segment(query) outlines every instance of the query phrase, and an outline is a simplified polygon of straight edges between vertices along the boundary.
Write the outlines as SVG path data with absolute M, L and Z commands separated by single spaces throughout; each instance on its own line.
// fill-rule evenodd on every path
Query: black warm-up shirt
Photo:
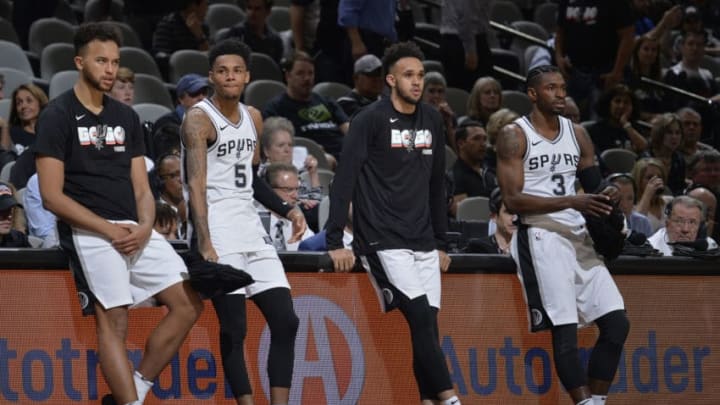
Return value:
M 416 251 L 428 251 L 436 249 L 445 249 L 445 235 L 447 228 L 446 199 L 444 168 L 445 162 L 443 121 L 438 111 L 424 103 L 418 104 L 414 114 L 408 115 L 400 113 L 394 109 L 389 98 L 385 98 L 366 107 L 353 118 L 343 146 L 340 162 L 334 179 L 330 197 L 330 214 L 326 225 L 328 250 L 342 248 L 343 228 L 347 220 L 348 206 L 352 200 L 354 250 L 360 255 L 388 249 L 410 249 Z

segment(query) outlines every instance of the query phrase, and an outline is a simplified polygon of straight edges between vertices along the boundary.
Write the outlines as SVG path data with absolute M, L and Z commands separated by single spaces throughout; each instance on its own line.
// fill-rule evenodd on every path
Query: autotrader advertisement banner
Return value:
M 399 313 L 381 314 L 372 288 L 365 274 L 291 273 L 290 278 L 296 311 L 300 319 L 291 397 L 292 404 L 419 404 L 414 382 L 408 330 Z M 612 404 L 714 404 L 720 395 L 720 363 L 717 330 L 720 325 L 720 278 L 707 276 L 616 276 L 616 280 L 625 299 L 632 327 L 611 396 Z M 549 333 L 528 334 L 525 307 L 516 277 L 507 274 L 443 275 L 443 296 L 440 323 L 441 342 L 455 387 L 463 404 L 571 404 L 554 374 Z M 0 404 L 27 403 L 68 404 L 96 403 L 108 390 L 99 369 L 93 318 L 82 318 L 69 271 L 0 270 Z M 218 345 L 216 317 L 208 300 L 205 313 L 189 335 L 185 344 L 155 385 L 145 404 L 233 404 L 223 378 Z M 269 347 L 269 333 L 259 311 L 250 303 L 246 355 L 258 405 L 267 403 L 268 383 L 264 369 Z M 165 312 L 162 308 L 132 310 L 128 348 L 132 362 L 139 362 L 145 338 Z M 580 331 L 581 357 L 586 361 L 597 334 L 592 327 Z

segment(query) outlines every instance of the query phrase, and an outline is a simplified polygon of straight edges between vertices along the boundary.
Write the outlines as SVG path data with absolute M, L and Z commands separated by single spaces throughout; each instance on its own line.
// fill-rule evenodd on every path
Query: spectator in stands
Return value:
M 659 42 L 647 36 L 643 36 L 636 39 L 629 66 L 626 70 L 625 79 L 632 91 L 637 101 L 640 118 L 649 121 L 655 115 L 664 111 L 664 92 L 657 87 L 643 82 L 640 78 L 645 77 L 657 81 L 662 81 Z
M 491 114 L 500 109 L 502 104 L 502 88 L 500 82 L 490 76 L 486 76 L 478 79 L 475 83 L 469 96 L 467 103 L 467 116 L 471 119 L 478 121 L 486 125 Z
M 264 160 L 259 169 L 259 175 L 263 176 L 268 165 L 275 163 L 293 164 L 294 132 L 293 124 L 287 119 L 283 117 L 270 117 L 264 120 L 261 142 L 261 149 L 263 160 Z M 309 153 L 304 161 L 303 167 L 298 169 L 299 174 L 308 172 L 309 184 L 301 180 L 299 195 L 299 199 L 302 205 L 308 208 L 313 208 L 322 197 L 323 189 L 322 191 L 318 173 L 318 159 Z
M 30 247 L 28 239 L 26 235 L 15 228 L 14 223 L 15 216 L 22 215 L 22 211 L 17 211 L 18 203 L 14 196 L 15 194 L 14 190 L 7 183 L 0 183 L 0 247 Z
M 632 0 L 631 3 L 635 21 L 635 36 L 647 36 L 654 39 L 660 38 L 671 29 L 679 25 L 683 17 L 683 10 L 680 5 L 676 5 L 666 10 L 661 18 L 656 25 L 654 21 L 649 17 L 651 1 L 647 0 Z
M 695 32 L 690 31 L 682 34 L 681 47 L 682 58 L 680 62 L 668 69 L 664 77 L 665 83 L 716 101 L 720 101 L 720 87 L 710 71 L 701 67 L 705 51 L 705 46 L 707 39 L 705 31 Z M 697 110 L 703 116 L 703 121 L 708 123 L 717 122 L 718 116 L 716 111 L 705 102 L 693 101 L 689 105 Z M 677 109 L 688 105 L 688 100 L 685 96 L 675 95 L 669 101 L 670 109 Z M 704 128 L 704 137 L 711 137 L 715 129 L 711 125 Z
M 109 93 L 110 96 L 127 105 L 132 106 L 134 98 L 134 87 L 135 75 L 132 70 L 126 67 L 120 67 L 118 70 L 116 79 Z
M 656 158 L 662 162 L 668 172 L 667 185 L 673 195 L 680 195 L 687 186 L 685 179 L 686 175 L 686 166 L 685 161 L 679 151 L 680 144 L 682 143 L 682 131 L 679 117 L 671 113 L 667 113 L 656 116 L 653 120 L 650 139 L 650 147 L 641 155 L 644 157 L 651 157 Z
M 666 203 L 670 201 L 671 197 L 664 195 L 667 173 L 666 169 L 662 162 L 657 159 L 651 158 L 641 158 L 635 164 L 632 171 L 632 176 L 635 182 L 638 187 L 637 192 L 639 198 L 635 207 L 636 211 L 646 216 L 650 222 L 653 233 L 662 226 L 666 218 L 664 207 Z
M 695 110 L 689 107 L 684 107 L 676 112 L 680 120 L 682 129 L 682 142 L 678 150 L 685 160 L 686 164 L 689 163 L 693 156 L 699 151 L 714 150 L 713 146 L 700 142 L 702 131 L 702 119 L 699 113 Z
M 601 89 L 608 89 L 622 81 L 624 69 L 628 62 L 632 51 L 634 36 L 633 16 L 629 1 L 618 1 L 588 0 L 578 4 L 569 0 L 562 0 L 559 5 L 555 47 L 555 59 L 560 70 L 567 79 L 568 93 L 578 104 L 584 121 L 590 118 L 591 109 Z
M 477 239 L 471 240 L 469 250 L 473 253 L 497 254 L 510 255 L 510 246 L 512 237 L 517 228 L 515 224 L 518 216 L 508 212 L 506 207 L 502 200 L 502 195 L 499 188 L 495 188 L 491 193 L 489 198 L 488 205 L 490 213 L 490 219 L 495 223 L 495 231 L 490 235 Z
M 296 167 L 290 164 L 282 163 L 275 163 L 268 166 L 266 170 L 265 177 L 268 183 L 279 197 L 293 208 L 299 203 L 298 194 L 300 187 L 298 172 Z M 292 226 L 290 221 L 273 213 L 270 217 L 270 230 L 269 235 L 277 251 L 297 251 L 300 242 L 315 234 L 308 227 L 299 242 L 290 243 L 288 242 L 293 235 Z
M 487 38 L 487 34 L 489 30 L 489 14 L 490 2 L 477 0 L 468 1 L 460 0 L 442 0 L 440 30 L 441 35 L 440 46 L 441 59 L 450 86 L 466 90 L 471 88 L 478 77 L 486 76 L 492 73 L 491 53 Z
M 424 79 L 423 101 L 435 107 L 441 114 L 446 132 L 446 144 L 450 146 L 453 150 L 457 150 L 455 138 L 455 131 L 457 124 L 457 119 L 455 113 L 447 102 L 446 95 L 447 84 L 441 72 L 427 72 Z
M 457 204 L 468 197 L 479 196 L 488 197 L 497 184 L 497 180 L 494 174 L 487 169 L 485 162 L 485 153 L 487 149 L 488 139 L 487 133 L 480 122 L 471 120 L 466 120 L 457 128 L 456 135 L 458 150 L 458 158 L 451 169 L 453 181 L 455 186 L 452 204 L 449 212 L 454 216 L 457 211 Z
M 501 131 L 504 126 L 509 124 L 519 118 L 519 114 L 507 108 L 501 108 L 489 116 L 488 122 L 485 128 L 488 136 L 488 143 L 486 151 L 485 163 L 488 171 L 496 176 L 497 164 L 497 157 L 495 147 L 496 142 Z
M 298 247 L 298 251 L 327 251 L 326 230 L 324 229 L 308 238 L 301 241 Z M 353 234 L 353 227 L 352 203 L 349 203 L 348 218 L 344 228 L 343 229 L 343 234 L 342 241 L 344 249 L 352 250 Z
M 253 52 L 263 53 L 269 56 L 279 65 L 283 56 L 284 50 L 283 41 L 275 30 L 267 23 L 273 6 L 273 0 L 247 0 L 245 4 L 245 11 L 246 15 L 245 20 L 240 22 L 229 29 L 225 34 L 215 39 L 218 41 L 228 38 L 237 38 L 249 46 Z
M 629 227 L 632 231 L 643 234 L 647 237 L 651 236 L 653 232 L 649 219 L 644 215 L 635 210 L 636 198 L 636 186 L 635 181 L 631 175 L 627 173 L 615 173 L 607 177 L 607 182 L 614 185 L 618 188 L 619 196 L 619 207 L 622 211 Z
M 569 119 L 576 124 L 581 124 L 581 117 L 579 108 L 573 99 L 568 95 L 565 99 L 565 107 L 561 115 Z
M 703 236 L 699 234 L 702 225 L 706 215 L 706 209 L 702 202 L 694 198 L 686 196 L 679 196 L 674 198 L 668 205 L 667 210 L 667 218 L 665 222 L 665 227 L 660 229 L 648 239 L 651 245 L 665 256 L 673 256 L 673 251 L 672 244 L 678 242 L 694 242 L 699 239 L 704 238 L 707 243 L 707 248 L 718 248 L 717 244 L 711 237 Z
M 720 51 L 720 41 L 716 38 L 711 25 L 706 27 L 702 19 L 703 17 L 696 6 L 689 6 L 684 9 L 684 14 L 680 28 L 680 35 L 674 36 L 673 45 L 673 60 L 677 61 L 682 57 L 683 33 L 688 32 L 704 32 L 706 37 L 705 48 L 705 52 L 711 56 L 717 56 Z
M 687 169 L 689 178 L 692 182 L 688 189 L 690 190 L 701 187 L 708 189 L 714 194 L 716 200 L 720 200 L 720 153 L 715 150 L 710 151 L 701 151 L 695 154 L 689 163 Z M 715 213 L 712 218 L 720 218 L 720 206 L 716 206 Z M 720 227 L 718 227 L 713 235 L 718 240 L 720 240 Z
M 314 61 L 306 52 L 296 52 L 285 64 L 284 68 L 287 85 L 287 91 L 269 102 L 263 111 L 263 117 L 282 116 L 289 119 L 294 125 L 296 135 L 312 139 L 319 144 L 324 147 L 325 151 L 338 158 L 341 149 L 343 138 L 348 129 L 348 117 L 336 102 L 311 91 L 315 82 L 314 80 Z
M 181 49 L 194 49 L 204 51 L 209 49 L 208 28 L 204 21 L 208 8 L 208 0 L 183 0 L 180 2 L 180 10 L 171 13 L 162 18 L 156 27 L 153 35 L 152 54 L 157 56 L 160 52 L 170 56 L 174 52 Z
M 160 117 L 154 124 L 154 132 L 157 133 L 162 128 L 167 125 L 173 125 L 180 126 L 184 117 L 185 111 L 200 101 L 207 97 L 209 87 L 208 78 L 194 73 L 183 75 L 176 83 L 177 105 L 173 111 Z
M 156 162 L 154 169 L 159 179 L 156 199 L 160 202 L 169 205 L 175 211 L 177 218 L 176 223 L 179 237 L 184 237 L 186 233 L 188 213 L 187 206 L 183 192 L 183 187 L 181 177 L 181 161 L 179 155 L 173 154 L 167 154 L 159 157 Z
M 35 143 L 35 126 L 40 113 L 48 103 L 48 97 L 42 89 L 33 84 L 22 84 L 13 91 L 12 98 L 13 102 L 11 106 L 9 117 L 9 129 L 11 140 L 14 145 L 15 152 L 19 155 L 28 147 Z
M 56 224 L 57 220 L 54 214 L 44 208 L 42 204 L 37 174 L 33 174 L 27 182 L 23 196 L 23 205 L 27 221 L 29 235 L 43 240 L 41 247 L 46 248 L 55 247 L 59 245 Z
M 377 100 L 382 92 L 384 85 L 382 74 L 382 63 L 378 57 L 372 54 L 368 54 L 361 57 L 354 62 L 353 79 L 354 87 L 351 92 L 336 100 L 348 117 L 351 117 L 355 112 Z
M 720 229 L 715 229 L 715 220 L 718 208 L 717 203 L 717 199 L 714 193 L 710 190 L 704 187 L 694 187 L 685 194 L 688 196 L 694 198 L 700 201 L 705 205 L 706 211 L 706 219 L 705 223 L 707 236 L 711 237 L 717 241 L 720 236 Z
M 633 94 L 625 84 L 617 84 L 602 94 L 595 107 L 599 120 L 585 127 L 595 146 L 595 151 L 599 155 L 605 150 L 613 148 L 622 148 L 631 149 L 637 153 L 644 151 L 648 145 L 646 139 L 633 127 L 632 122 L 637 118 L 638 112 L 636 101 Z
M 154 230 L 161 234 L 166 240 L 178 240 L 178 216 L 174 207 L 162 201 L 156 201 L 155 212 Z

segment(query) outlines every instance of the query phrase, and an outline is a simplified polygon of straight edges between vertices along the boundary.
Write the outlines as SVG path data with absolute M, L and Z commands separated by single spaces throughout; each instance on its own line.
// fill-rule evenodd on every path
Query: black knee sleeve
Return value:
M 624 310 L 619 310 L 608 313 L 595 321 L 600 331 L 598 339 L 591 355 L 588 370 L 588 374 L 590 378 L 606 381 L 613 381 L 624 344 L 630 329 L 629 321 Z
M 423 296 L 410 300 L 405 299 L 400 302 L 399 308 L 409 325 L 413 349 L 413 368 L 420 393 L 423 398 L 432 399 L 437 398 L 437 394 L 452 388 L 449 374 L 439 342 L 439 334 L 437 326 L 437 309 L 432 308 L 428 302 L 427 297 Z
M 292 299 L 290 292 L 287 288 L 275 288 L 251 297 L 258 307 L 267 321 L 271 336 L 267 370 L 271 387 L 280 387 L 289 388 L 291 384 L 294 361 L 294 349 L 299 320 L 294 311 Z
M 213 298 L 212 301 L 220 324 L 220 348 L 223 367 L 226 379 L 231 388 L 234 397 L 251 394 L 252 390 L 249 380 L 244 355 L 244 342 L 246 335 L 246 306 L 245 295 L 224 295 Z
M 552 328 L 552 335 L 553 355 L 556 371 L 559 378 L 566 390 L 571 390 L 582 386 L 587 385 L 587 378 L 579 358 L 577 343 L 577 324 L 556 326 Z

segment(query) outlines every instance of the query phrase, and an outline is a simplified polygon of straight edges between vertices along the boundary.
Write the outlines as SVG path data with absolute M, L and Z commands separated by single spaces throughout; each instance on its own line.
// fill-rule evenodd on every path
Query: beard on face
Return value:
M 400 99 L 408 103 L 413 105 L 417 105 L 420 102 L 422 95 L 414 99 L 410 92 L 406 92 L 403 90 L 398 86 L 395 87 L 397 95 Z
M 88 71 L 82 70 L 82 75 L 86 82 L 90 84 L 91 87 L 99 91 L 104 92 L 109 92 L 112 88 L 112 84 L 106 87 L 103 87 L 102 80 L 94 77 Z

